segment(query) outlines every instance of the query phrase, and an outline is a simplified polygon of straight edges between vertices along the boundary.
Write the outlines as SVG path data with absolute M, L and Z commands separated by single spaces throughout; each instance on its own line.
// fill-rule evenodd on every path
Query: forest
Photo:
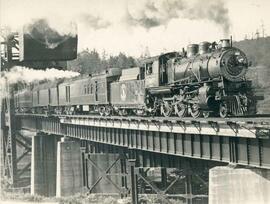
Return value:
M 252 66 L 248 67 L 247 79 L 251 80 L 255 95 L 262 96 L 264 97 L 264 100 L 258 101 L 257 108 L 257 113 L 262 114 L 270 114 L 270 82 L 269 78 L 270 74 L 270 57 L 269 53 L 270 47 L 270 36 L 265 38 L 261 38 L 250 40 L 245 40 L 238 42 L 234 42 L 234 46 L 239 48 L 245 52 L 248 58 L 248 60 L 252 62 Z
M 270 37 L 264 37 L 266 38 L 250 39 L 249 39 L 233 43 L 234 46 L 239 48 L 244 51 L 247 55 L 248 59 L 251 61 L 253 66 L 261 65 L 270 67 L 270 59 L 269 55 L 270 47 Z
M 108 55 L 104 50 L 101 55 L 94 49 L 92 50 L 86 49 L 79 53 L 78 54 L 77 59 L 72 61 L 68 62 L 68 70 L 71 70 L 79 72 L 82 74 L 86 74 L 98 72 L 110 68 L 121 68 L 123 69 L 132 67 L 136 66 L 136 62 L 137 60 L 132 57 L 120 52 L 118 55 L 114 56 L 108 56 Z
M 68 69 L 79 72 L 82 74 L 87 74 L 101 71 L 108 68 L 117 67 L 124 69 L 136 66 L 138 62 L 142 57 L 138 59 L 131 57 L 133 56 L 127 56 L 124 52 L 120 52 L 117 56 L 108 55 L 105 50 L 100 54 L 95 49 L 89 50 L 91 49 L 86 49 L 78 53 L 77 59 L 72 61 L 68 62 Z M 252 66 L 265 66 L 270 67 L 270 59 L 269 55 L 270 45 L 270 36 L 265 38 L 261 38 L 250 40 L 244 40 L 233 43 L 233 46 L 237 47 L 244 51 L 247 55 L 248 59 L 252 62 Z

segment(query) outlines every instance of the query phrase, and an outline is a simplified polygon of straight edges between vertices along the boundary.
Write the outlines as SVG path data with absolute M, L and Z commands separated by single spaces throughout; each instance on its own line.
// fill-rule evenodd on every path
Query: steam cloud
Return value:
M 57 79 L 68 78 L 79 76 L 78 72 L 59 70 L 54 68 L 50 69 L 42 70 L 36 70 L 29 68 L 25 67 L 15 66 L 9 71 L 7 71 L 1 72 L 0 83 L 0 99 L 8 95 L 8 90 L 7 84 L 12 84 L 20 82 L 29 84 L 30 83 L 45 80 L 52 81 Z
M 79 19 L 80 20 L 86 25 L 91 27 L 92 28 L 96 30 L 106 28 L 110 26 L 111 24 L 110 22 L 106 20 L 101 18 L 102 17 L 92 15 L 90 14 L 82 14 Z
M 162 25 L 167 25 L 172 19 L 176 19 L 180 18 L 192 20 L 209 20 L 222 27 L 224 34 L 228 34 L 230 27 L 230 23 L 228 15 L 228 10 L 225 6 L 223 0 L 161 0 L 157 1 L 155 0 L 142 0 L 138 1 L 131 1 L 128 3 L 126 19 L 127 22 L 132 24 L 142 26 L 148 29 L 154 27 Z
M 24 67 L 15 66 L 8 72 L 2 72 L 1 75 L 1 86 L 5 80 L 5 78 L 9 84 L 20 82 L 29 83 L 36 81 L 47 80 L 52 80 L 64 78 L 69 78 L 74 77 L 79 75 L 79 73 L 78 72 L 59 70 L 54 68 L 50 69 L 42 70 L 36 70 Z
M 139 56 L 140 45 L 147 46 L 151 49 L 155 49 L 157 55 L 163 48 L 174 47 L 171 49 L 177 49 L 174 44 L 178 43 L 183 45 L 190 41 L 206 40 L 205 38 L 215 39 L 221 36 L 228 37 L 228 33 L 230 28 L 230 20 L 228 16 L 228 8 L 225 0 L 125 0 L 56 0 L 37 1 L 35 0 L 11 0 L 2 2 L 2 8 L 0 15 L 2 25 L 11 27 L 12 32 L 20 29 L 22 25 L 29 24 L 33 24 L 33 19 L 45 19 L 50 27 L 57 31 L 60 35 L 69 33 L 70 26 L 69 22 L 75 22 L 78 26 L 78 50 L 80 51 L 88 47 L 95 48 L 99 51 L 106 50 L 111 54 L 115 54 L 121 51 Z M 177 36 L 181 35 L 182 39 L 171 39 L 169 42 L 166 38 L 160 42 L 158 33 L 170 38 L 173 32 L 177 32 Z M 209 30 L 205 29 L 200 37 L 195 35 L 196 29 L 200 29 L 209 23 Z M 48 48 L 52 48 L 57 45 L 43 39 Z M 220 27 L 224 33 L 220 33 Z
M 101 2 L 94 0 L 65 1 L 63 0 L 53 1 L 55 0 L 49 0 L 39 3 L 33 0 L 25 0 L 29 8 L 26 7 L 23 11 L 19 6 L 24 3 L 13 0 L 2 4 L 8 8 L 15 7 L 15 12 L 18 11 L 20 18 L 11 16 L 9 10 L 3 10 L 4 12 L 5 19 L 9 25 L 15 25 L 19 26 L 23 24 L 31 22 L 32 19 L 38 19 L 42 18 L 47 19 L 50 25 L 57 30 L 60 34 L 68 32 L 69 26 L 62 26 L 67 22 L 74 21 L 77 23 L 87 26 L 96 30 L 106 28 L 112 25 L 122 23 L 114 19 L 120 17 L 124 18 L 124 22 L 134 25 L 142 26 L 148 29 L 154 27 L 162 25 L 166 25 L 173 19 L 174 19 L 207 20 L 212 21 L 223 28 L 224 32 L 228 32 L 230 27 L 230 23 L 228 15 L 228 10 L 225 5 L 225 0 L 135 0 L 120 0 L 115 2 L 111 0 L 104 0 Z M 119 4 L 118 8 L 111 13 L 112 4 Z M 18 3 L 18 8 L 16 7 Z

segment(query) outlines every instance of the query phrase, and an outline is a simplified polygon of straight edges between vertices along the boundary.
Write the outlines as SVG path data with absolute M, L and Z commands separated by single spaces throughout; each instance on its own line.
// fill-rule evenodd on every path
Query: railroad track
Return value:
M 222 121 L 227 122 L 238 122 L 255 123 L 259 123 L 270 124 L 270 115 L 262 115 L 262 114 L 254 116 L 238 117 L 234 117 L 222 118 L 218 117 L 200 118 L 186 117 L 182 118 L 176 117 L 168 117 L 170 118 L 163 117 L 157 116 L 159 117 L 150 117 L 130 116 L 110 116 L 90 115 L 81 114 L 79 115 L 68 115 L 48 114 L 40 114 L 20 113 L 15 114 L 18 116 L 30 116 L 51 117 L 57 117 L 62 118 L 66 117 L 81 118 L 88 118 L 95 119 L 93 118 L 100 119 L 108 119 L 113 120 L 111 119 L 120 120 L 145 120 L 154 121 L 152 120 L 161 121 L 194 121 L 203 122 L 203 121 L 207 122 L 211 121 L 222 122 Z

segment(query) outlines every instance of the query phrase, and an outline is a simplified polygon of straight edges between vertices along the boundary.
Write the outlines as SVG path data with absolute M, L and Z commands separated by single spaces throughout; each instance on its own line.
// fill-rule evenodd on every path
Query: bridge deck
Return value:
M 45 115 L 17 114 L 17 118 L 20 128 L 30 129 L 48 134 L 62 135 L 105 145 L 112 145 L 121 148 L 131 149 L 138 151 L 149 152 L 149 155 L 158 153 L 176 156 L 180 156 L 224 162 L 230 162 L 238 164 L 263 168 L 270 168 L 270 118 L 230 118 L 226 119 L 218 118 L 199 119 L 189 118 L 182 119 L 176 118 L 165 119 L 160 117 L 151 118 L 135 117 L 107 117 L 79 115 Z
M 17 114 L 17 116 L 29 116 L 51 118 L 60 118 L 60 123 L 67 124 L 73 124 L 85 126 L 93 126 L 111 128 L 134 129 L 149 131 L 154 131 L 178 133 L 191 134 L 208 135 L 225 136 L 234 137 L 257 138 L 269 138 L 270 134 L 270 117 L 244 118 L 198 118 L 194 119 L 189 117 L 180 119 L 176 117 L 167 118 L 161 117 L 121 117 L 117 116 L 105 117 L 94 115 L 55 115 L 33 114 Z

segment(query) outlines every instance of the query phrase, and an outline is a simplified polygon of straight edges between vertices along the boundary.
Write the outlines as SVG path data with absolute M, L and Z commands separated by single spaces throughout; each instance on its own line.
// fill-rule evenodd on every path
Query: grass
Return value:
M 18 200 L 26 202 L 35 202 L 39 203 L 46 202 L 52 202 L 62 204 L 131 204 L 131 198 L 129 197 L 121 199 L 119 197 L 107 195 L 97 194 L 77 194 L 72 196 L 64 197 L 56 198 L 58 197 L 50 197 L 50 198 L 42 196 L 36 195 L 32 195 L 28 193 L 24 194 L 25 193 L 4 193 L 3 200 Z M 149 194 L 149 195 L 140 196 L 140 202 L 138 203 L 145 204 L 160 204 L 167 203 L 167 202 L 159 198 L 155 195 L 153 195 Z M 178 204 L 183 203 L 179 200 L 171 200 L 169 201 L 173 204 Z

